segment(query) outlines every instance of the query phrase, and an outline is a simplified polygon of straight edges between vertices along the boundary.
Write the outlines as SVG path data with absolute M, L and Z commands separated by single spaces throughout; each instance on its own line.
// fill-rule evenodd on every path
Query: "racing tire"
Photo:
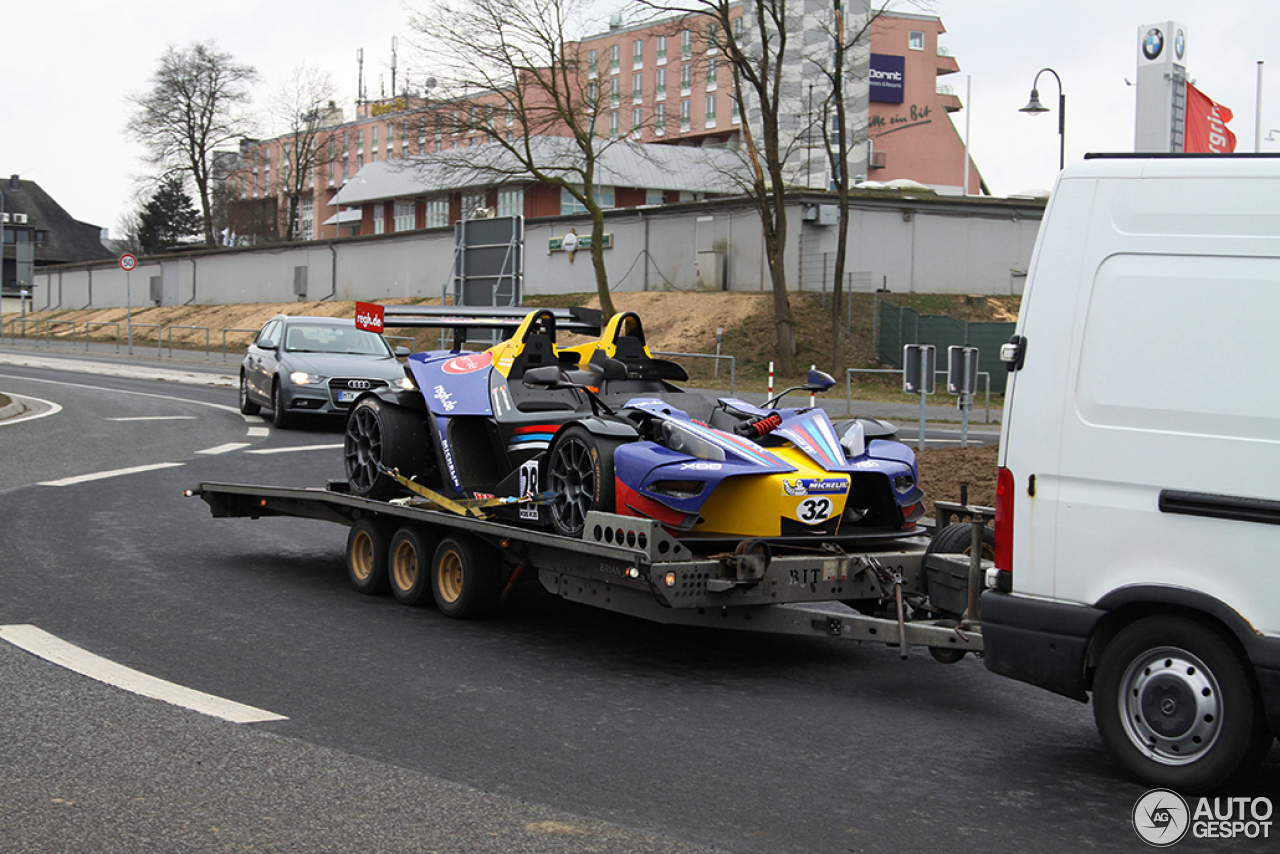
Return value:
M 455 535 L 444 538 L 435 550 L 431 572 L 431 590 L 438 608 L 446 616 L 457 619 L 475 619 L 487 616 L 497 608 L 501 593 L 501 581 L 499 563 L 492 551 L 474 538 L 464 535 Z
M 1140 619 L 1120 631 L 1104 650 L 1094 678 L 1093 706 L 1096 725 L 1104 743 L 1127 772 L 1145 784 L 1194 795 L 1211 791 L 1250 772 L 1261 763 L 1273 740 L 1246 657 L 1226 635 L 1200 622 L 1182 616 L 1162 615 Z
M 283 395 L 278 379 L 273 385 L 272 392 L 272 424 L 279 429 L 288 429 L 294 426 L 295 418 L 288 413 L 284 404 Z
M 348 577 L 353 587 L 362 593 L 373 595 L 381 593 L 387 586 L 388 545 L 391 535 L 391 527 L 381 519 L 367 517 L 356 521 L 349 530 L 346 549 L 346 560 Z
M 391 539 L 388 551 L 388 579 L 392 593 L 399 602 L 412 606 L 426 605 L 433 601 L 431 590 L 431 562 L 434 558 L 437 538 L 433 537 L 422 527 L 415 525 L 406 525 L 398 530 Z
M 240 413 L 247 416 L 254 416 L 259 414 L 261 410 L 261 406 L 251 400 L 248 387 L 247 375 L 242 371 L 240 375 L 238 399 Z
M 344 443 L 344 465 L 351 495 L 379 500 L 388 500 L 403 494 L 403 488 L 393 480 L 380 474 L 379 466 L 398 470 L 406 477 L 418 477 L 424 472 L 427 440 L 423 417 L 409 410 L 387 403 L 376 397 L 366 396 L 357 402 L 348 415 Z
M 545 489 L 558 494 L 549 509 L 555 533 L 579 539 L 585 527 L 586 514 L 591 511 L 615 512 L 614 452 L 621 442 L 593 435 L 582 426 L 571 426 L 556 437 L 547 453 L 545 467 Z

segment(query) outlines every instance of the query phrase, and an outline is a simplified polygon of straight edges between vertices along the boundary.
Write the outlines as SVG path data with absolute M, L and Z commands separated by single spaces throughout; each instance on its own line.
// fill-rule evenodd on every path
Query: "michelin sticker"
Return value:
M 801 478 L 792 480 L 783 478 L 783 489 L 784 495 L 793 496 L 820 495 L 842 495 L 847 491 L 848 482 L 843 479 Z

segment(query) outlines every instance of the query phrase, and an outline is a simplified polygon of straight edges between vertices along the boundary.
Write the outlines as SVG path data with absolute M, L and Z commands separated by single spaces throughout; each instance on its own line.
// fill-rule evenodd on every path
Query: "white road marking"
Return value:
M 197 420 L 195 416 L 179 415 L 174 415 L 170 416 L 145 416 L 108 418 L 104 420 L 118 422 L 157 421 L 188 420 Z
M 251 426 L 248 430 L 247 435 L 251 437 L 264 437 L 270 435 L 270 429 L 265 426 Z
M 32 625 L 17 624 L 0 626 L 0 638 L 45 660 L 106 684 L 140 695 L 235 723 L 250 723 L 283 720 L 287 717 L 192 689 L 145 674 L 84 650 Z
M 278 448 L 258 449 L 248 451 L 245 453 L 264 455 L 296 452 L 298 451 L 329 450 L 340 449 L 344 448 L 344 444 L 325 444 L 327 445 L 294 446 Z
M 235 443 L 229 443 L 206 449 L 196 451 L 195 454 L 208 455 L 216 455 L 238 450 L 249 446 L 252 443 L 240 442 Z
M 37 485 L 61 487 L 120 476 L 175 467 L 182 467 L 185 463 L 167 462 L 94 473 L 70 477 L 52 481 L 41 482 Z
M 61 412 L 62 406 L 53 402 L 38 398 L 7 392 L 7 396 L 14 400 L 32 401 L 49 406 L 48 410 L 36 413 L 23 414 L 0 421 L 0 426 L 40 419 Z

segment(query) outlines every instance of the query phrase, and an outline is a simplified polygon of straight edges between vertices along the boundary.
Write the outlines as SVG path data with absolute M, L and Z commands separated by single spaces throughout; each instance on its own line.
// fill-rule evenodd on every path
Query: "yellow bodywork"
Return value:
M 782 519 L 786 518 L 808 526 L 816 526 L 834 517 L 838 520 L 843 513 L 851 481 L 848 475 L 826 471 L 814 464 L 807 455 L 793 447 L 768 449 L 797 468 L 794 472 L 730 477 L 721 482 L 700 510 L 701 521 L 694 527 L 692 533 L 743 536 L 781 536 Z M 802 481 L 811 484 L 822 482 L 820 493 L 800 494 Z

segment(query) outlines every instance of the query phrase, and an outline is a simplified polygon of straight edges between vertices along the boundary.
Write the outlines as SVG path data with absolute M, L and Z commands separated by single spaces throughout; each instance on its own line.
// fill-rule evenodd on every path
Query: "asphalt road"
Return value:
M 895 649 L 847 642 L 664 627 L 569 605 L 528 586 L 496 619 L 469 624 L 352 591 L 346 584 L 340 526 L 291 519 L 217 520 L 182 491 L 206 480 L 315 486 L 341 474 L 340 432 L 325 425 L 278 432 L 234 412 L 234 390 L 0 365 L 0 388 L 62 407 L 39 420 L 0 423 L 0 626 L 29 625 L 143 673 L 284 716 L 283 720 L 238 725 L 108 687 L 0 642 L 0 851 L 647 851 L 820 852 L 1141 850 L 1129 813 L 1145 788 L 1126 779 L 1097 740 L 1089 707 L 993 676 L 972 658 L 944 667 L 922 650 L 900 662 Z M 1231 795 L 1280 795 L 1280 750 Z M 1270 850 L 1271 841 L 1204 842 L 1199 850 Z M 93 473 L 166 465 L 63 485 L 45 485 Z

